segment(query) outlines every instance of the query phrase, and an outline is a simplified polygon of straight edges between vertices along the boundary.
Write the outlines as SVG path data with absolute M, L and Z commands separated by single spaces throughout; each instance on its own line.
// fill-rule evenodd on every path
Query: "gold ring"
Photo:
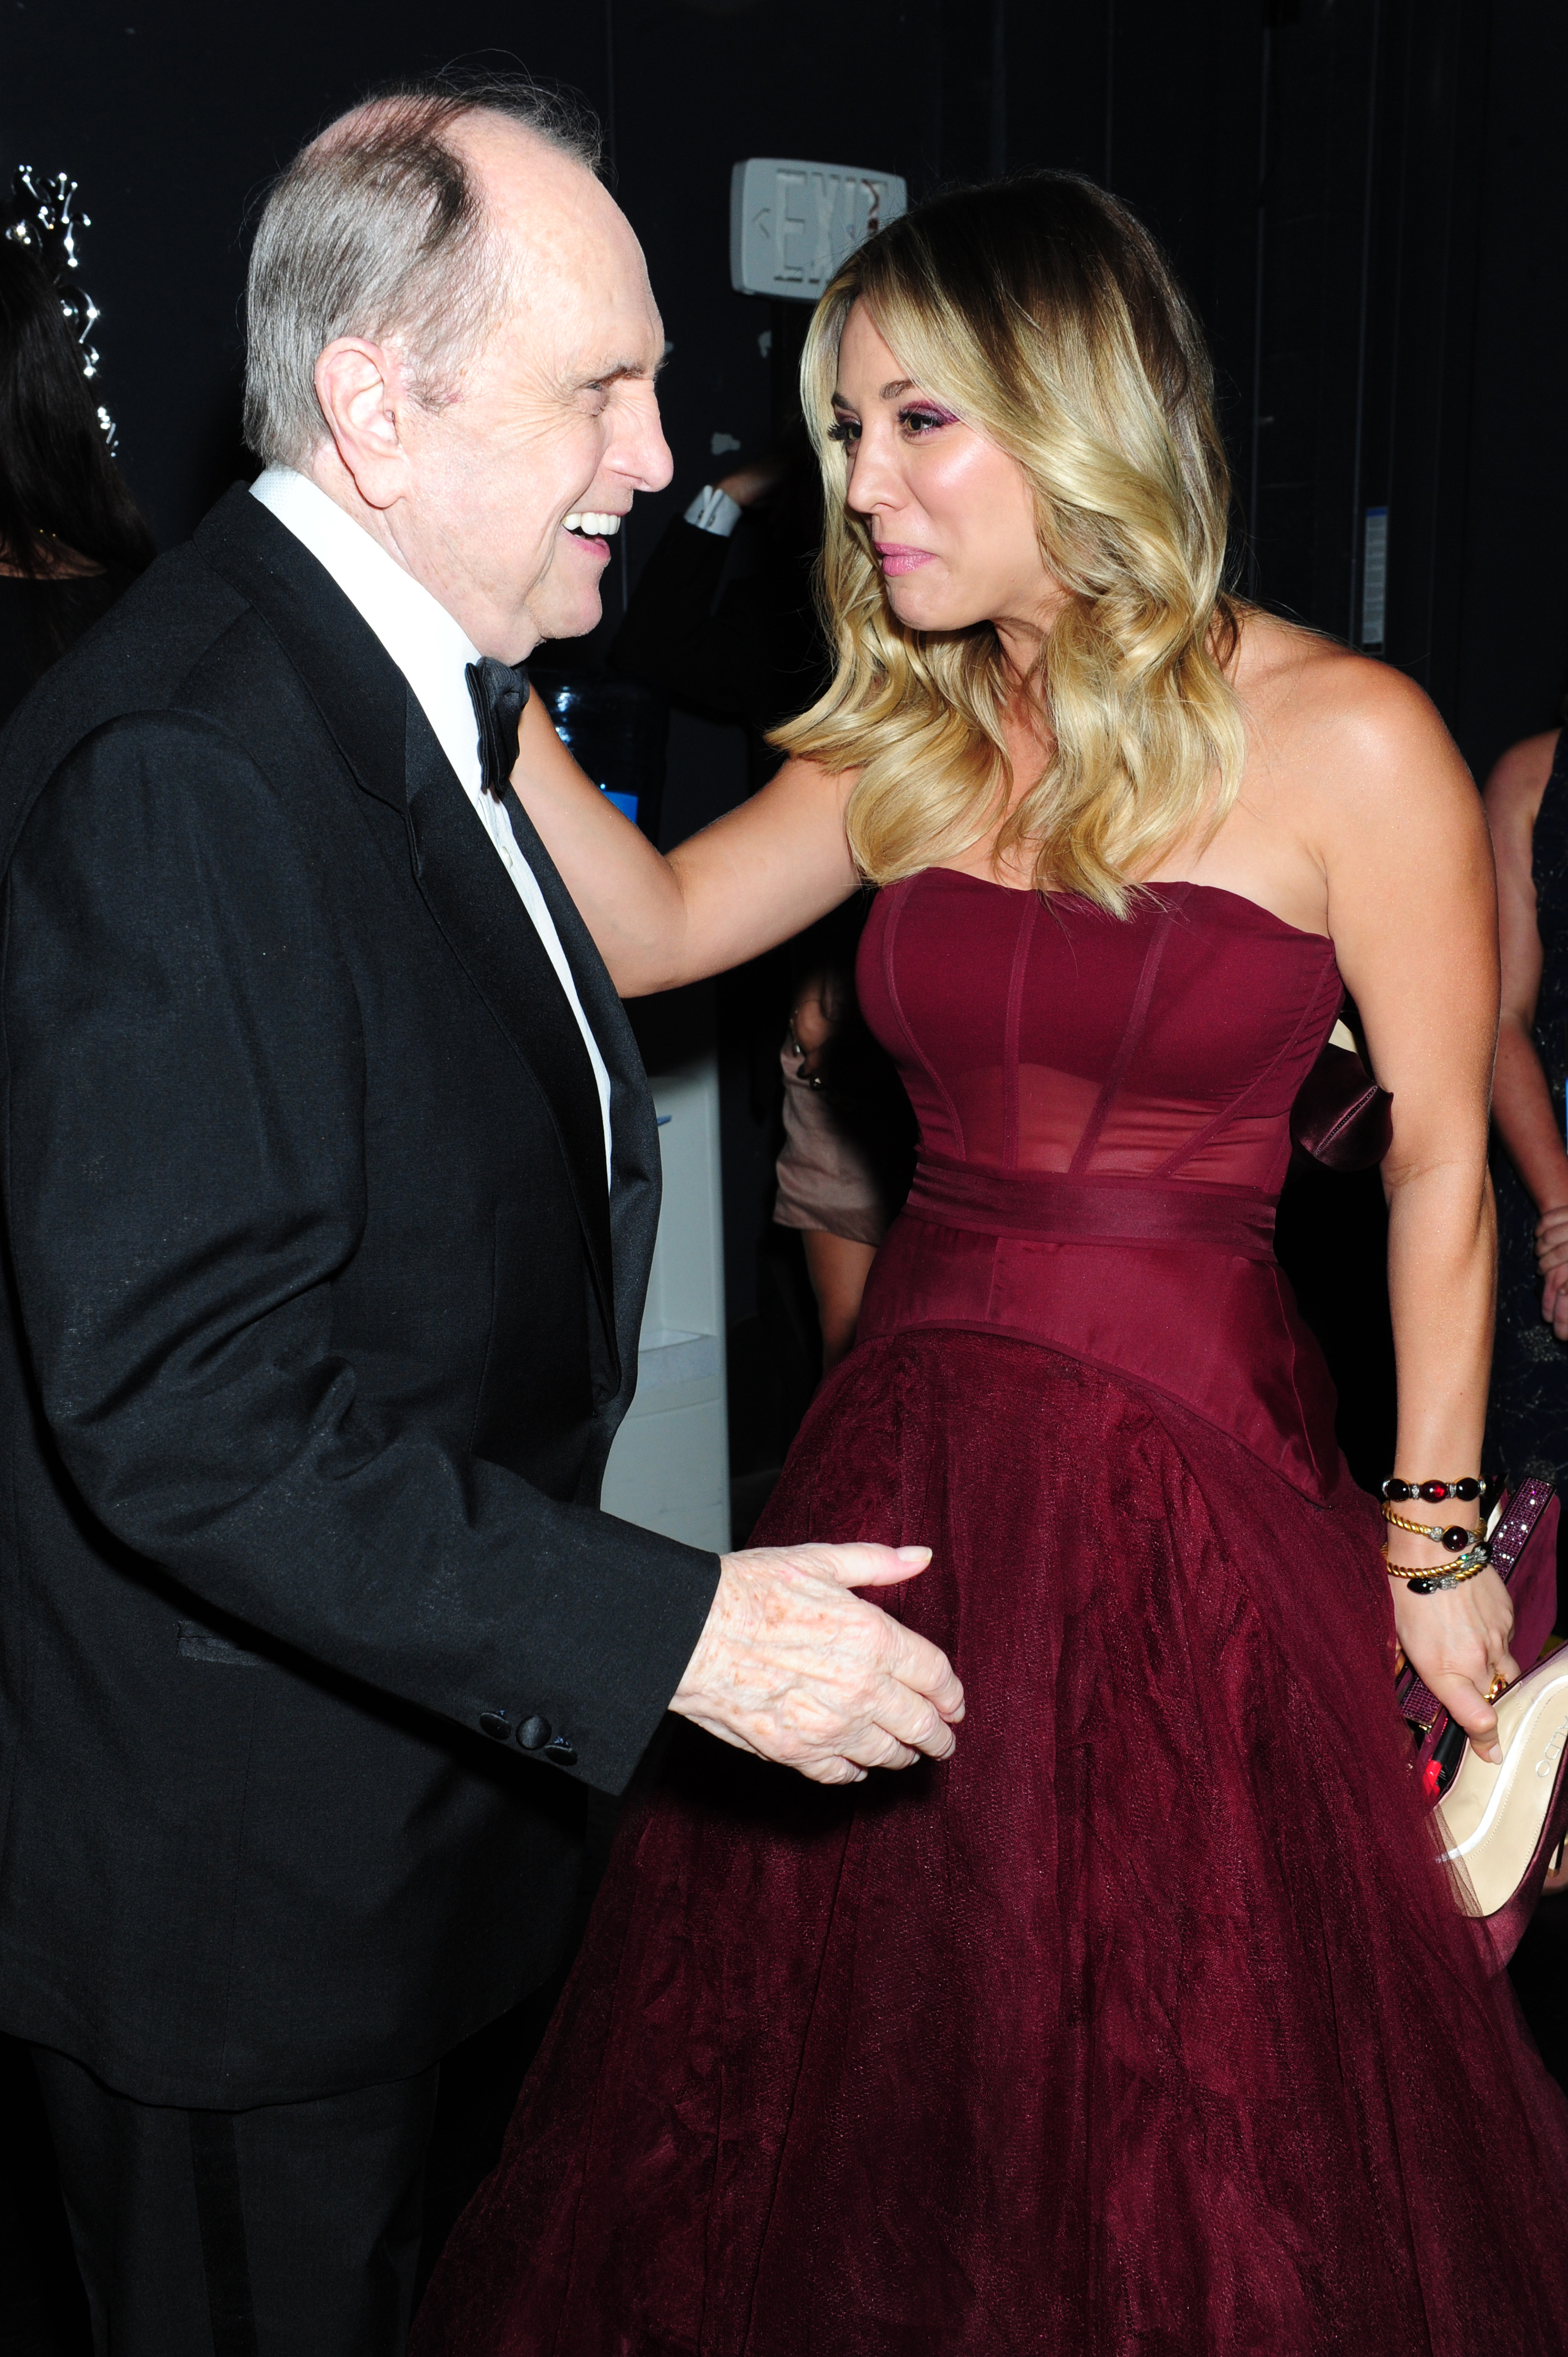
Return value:
M 1509 1683 L 1508 1679 L 1499 1672 L 1494 1678 L 1487 1692 L 1486 1699 L 1490 1703 L 1496 1702 L 1507 1689 Z

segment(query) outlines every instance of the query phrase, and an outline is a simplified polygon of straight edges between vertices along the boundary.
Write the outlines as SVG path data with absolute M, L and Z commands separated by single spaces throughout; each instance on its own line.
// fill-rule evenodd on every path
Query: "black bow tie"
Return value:
M 503 804 L 512 770 L 518 759 L 520 721 L 531 690 L 525 668 L 509 666 L 493 658 L 486 657 L 466 666 L 466 677 L 478 726 L 478 742 L 484 790 Z

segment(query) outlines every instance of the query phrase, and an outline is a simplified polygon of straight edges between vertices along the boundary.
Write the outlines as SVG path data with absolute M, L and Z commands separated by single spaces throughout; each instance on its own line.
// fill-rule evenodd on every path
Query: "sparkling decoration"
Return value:
M 28 164 L 16 170 L 12 194 L 3 215 L 5 239 L 35 249 L 56 285 L 64 317 L 77 341 L 85 379 L 96 380 L 101 358 L 91 339 L 92 329 L 101 314 L 91 298 L 74 278 L 80 265 L 76 242 L 78 231 L 91 227 L 90 217 L 77 209 L 78 183 L 62 171 L 47 178 Z M 114 423 L 106 409 L 99 404 L 96 416 L 112 452 L 117 436 Z

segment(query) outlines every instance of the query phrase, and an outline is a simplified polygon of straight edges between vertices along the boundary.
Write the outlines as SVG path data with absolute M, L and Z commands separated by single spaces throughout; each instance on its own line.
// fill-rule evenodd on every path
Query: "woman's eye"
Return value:
M 954 422 L 952 414 L 936 408 L 910 407 L 898 412 L 898 423 L 915 436 L 918 436 Z
M 861 429 L 859 424 L 854 421 L 841 420 L 834 423 L 828 430 L 828 438 L 846 447 L 858 441 Z

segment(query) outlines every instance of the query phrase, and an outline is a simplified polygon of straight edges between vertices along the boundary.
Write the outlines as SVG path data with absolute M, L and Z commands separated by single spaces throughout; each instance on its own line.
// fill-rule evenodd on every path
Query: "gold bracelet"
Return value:
M 1382 1550 L 1385 1569 L 1389 1577 L 1404 1582 L 1412 1593 L 1426 1594 L 1452 1588 L 1476 1577 L 1491 1564 L 1491 1548 L 1483 1541 L 1465 1555 L 1447 1564 L 1425 1566 L 1395 1566 L 1388 1558 L 1386 1547 Z
M 1475 1543 L 1481 1534 L 1479 1526 L 1473 1530 L 1458 1524 L 1447 1526 L 1427 1525 L 1403 1518 L 1386 1504 L 1381 1509 L 1384 1520 L 1391 1526 L 1444 1546 L 1450 1553 L 1456 1553 Z

